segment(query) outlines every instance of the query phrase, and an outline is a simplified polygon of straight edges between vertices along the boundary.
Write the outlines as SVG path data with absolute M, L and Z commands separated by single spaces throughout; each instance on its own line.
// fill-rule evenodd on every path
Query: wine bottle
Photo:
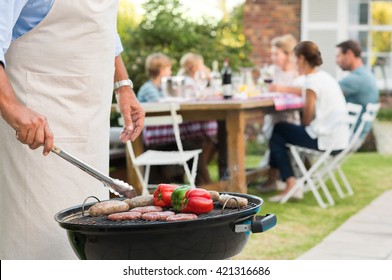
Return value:
M 232 81 L 231 83 L 232 70 L 230 67 L 229 62 L 229 58 L 227 58 L 224 60 L 224 64 L 222 70 L 222 83 L 223 97 L 226 99 L 228 99 L 232 97 Z

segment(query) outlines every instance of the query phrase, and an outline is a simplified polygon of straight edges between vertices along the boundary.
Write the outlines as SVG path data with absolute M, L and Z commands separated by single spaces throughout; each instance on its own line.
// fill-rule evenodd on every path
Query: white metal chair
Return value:
M 131 141 L 127 141 L 127 149 L 139 180 L 142 184 L 143 190 L 142 194 L 148 194 L 149 182 L 150 168 L 151 166 L 174 165 L 183 165 L 189 184 L 193 187 L 195 187 L 195 181 L 197 170 L 197 166 L 199 155 L 202 151 L 201 149 L 184 151 L 181 139 L 179 126 L 183 121 L 182 116 L 177 112 L 180 108 L 179 104 L 171 103 L 141 103 L 146 113 L 146 115 L 144 123 L 145 127 L 153 125 L 172 125 L 177 147 L 177 151 L 170 151 L 148 150 L 144 152 L 139 156 L 135 156 Z M 189 167 L 187 162 L 193 159 L 191 170 Z M 157 113 L 158 115 L 151 116 L 147 115 L 150 113 Z M 143 166 L 144 168 L 144 176 L 142 170 Z
M 348 102 L 347 104 L 347 108 L 349 115 L 348 114 L 348 119 L 350 134 L 350 140 L 354 134 L 354 131 L 357 124 L 360 119 L 360 117 L 363 107 L 362 105 L 352 103 Z
M 332 176 L 328 171 L 327 167 L 329 163 L 327 162 L 333 157 L 331 154 L 333 150 L 328 148 L 326 151 L 318 151 L 294 145 L 288 144 L 288 147 L 296 165 L 301 173 L 301 177 L 297 180 L 296 184 L 286 195 L 282 200 L 281 203 L 287 202 L 294 193 L 300 189 L 304 190 L 306 185 L 313 194 L 320 207 L 324 208 L 328 207 L 318 191 L 319 186 L 327 200 L 329 205 L 334 205 L 335 203 L 325 183 L 325 174 L 328 174 Z M 348 114 L 346 121 L 349 127 L 351 135 L 357 123 L 363 106 L 355 104 L 349 103 L 347 104 Z M 343 192 L 339 184 L 333 184 L 340 197 L 344 196 Z M 303 160 L 304 158 L 311 159 L 312 164 L 308 171 Z
M 351 137 L 349 145 L 340 153 L 331 159 L 328 165 L 326 165 L 326 172 L 330 177 L 332 182 L 337 189 L 341 187 L 337 187 L 339 184 L 334 174 L 337 173 L 341 179 L 349 195 L 353 194 L 352 188 L 348 181 L 348 180 L 341 167 L 348 157 L 359 149 L 363 143 L 366 137 L 360 137 L 367 123 L 373 123 L 381 106 L 380 103 L 373 104 L 369 103 L 366 107 L 365 113 L 361 116 L 360 124 L 355 132 Z M 341 198 L 343 196 L 338 193 Z

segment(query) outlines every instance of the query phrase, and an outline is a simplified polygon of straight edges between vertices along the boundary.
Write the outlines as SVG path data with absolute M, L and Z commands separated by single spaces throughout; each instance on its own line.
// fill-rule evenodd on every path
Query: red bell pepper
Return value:
M 213 201 L 209 192 L 203 189 L 191 189 L 186 192 L 183 199 L 182 200 L 181 212 L 186 213 L 202 214 L 205 213 L 212 211 L 213 207 Z
M 154 205 L 157 206 L 166 207 L 170 207 L 172 206 L 171 195 L 174 190 L 179 187 L 178 185 L 170 184 L 159 184 L 153 195 Z

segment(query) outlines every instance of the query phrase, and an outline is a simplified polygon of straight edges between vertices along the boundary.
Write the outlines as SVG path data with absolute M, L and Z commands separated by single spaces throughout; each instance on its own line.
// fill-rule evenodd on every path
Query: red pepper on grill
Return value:
M 209 192 L 203 189 L 191 189 L 184 192 L 177 192 L 173 194 L 183 195 L 184 196 L 175 198 L 177 199 L 172 199 L 173 203 L 174 210 L 180 211 L 184 213 L 190 213 L 199 214 L 206 213 L 210 212 L 213 208 L 213 201 L 210 196 Z
M 178 185 L 170 184 L 159 184 L 157 188 L 154 192 L 153 198 L 154 200 L 154 205 L 157 206 L 165 207 L 169 207 L 172 205 L 171 196 L 172 192 L 177 188 L 179 187 Z

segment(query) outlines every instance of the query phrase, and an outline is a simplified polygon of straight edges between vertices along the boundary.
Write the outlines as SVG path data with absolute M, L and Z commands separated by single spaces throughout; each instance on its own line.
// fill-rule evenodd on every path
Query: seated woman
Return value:
M 286 193 L 295 185 L 296 181 L 290 162 L 288 151 L 286 144 L 292 144 L 321 151 L 332 148 L 335 154 L 347 146 L 349 139 L 349 129 L 347 124 L 343 121 L 347 115 L 346 103 L 343 94 L 337 81 L 329 74 L 316 68 L 322 64 L 322 58 L 318 46 L 314 43 L 309 41 L 305 41 L 300 43 L 295 47 L 294 51 L 296 58 L 296 63 L 299 73 L 305 75 L 305 83 L 304 87 L 306 94 L 302 122 L 302 126 L 284 122 L 275 125 L 270 142 L 270 167 L 279 170 L 282 180 L 286 182 L 286 187 L 283 192 L 270 198 L 269 201 L 274 202 L 280 202 Z M 293 198 L 302 198 L 302 192 L 294 194 Z
M 182 56 L 180 63 L 181 68 L 179 71 L 178 76 L 185 76 L 185 91 L 186 91 L 185 95 L 189 95 L 195 97 L 199 95 L 200 86 L 199 83 L 203 83 L 202 78 L 204 80 L 206 88 L 211 78 L 210 76 L 211 72 L 209 68 L 205 66 L 204 62 L 204 58 L 200 55 L 195 53 L 190 52 Z
M 216 128 L 203 125 L 203 122 L 185 122 L 180 124 L 180 128 L 183 145 L 185 150 L 194 149 L 203 149 L 198 161 L 198 170 L 196 178 L 196 185 L 199 186 L 205 184 L 211 183 L 211 181 L 207 167 L 210 155 L 210 151 L 204 140 L 207 134 L 216 134 Z M 140 102 L 157 102 L 164 97 L 161 87 L 161 79 L 172 75 L 172 62 L 169 57 L 161 53 L 153 53 L 147 57 L 145 66 L 149 80 L 143 84 L 139 90 L 137 95 Z M 162 126 L 158 127 L 145 127 L 143 135 L 144 144 L 148 148 L 155 148 L 161 150 L 171 150 L 176 149 L 174 134 L 171 127 Z M 182 184 L 184 172 L 183 168 L 179 166 L 167 166 L 161 167 L 157 166 L 151 169 L 150 183 L 174 182 Z M 154 138 L 159 129 L 165 137 Z
M 294 93 L 301 92 L 301 87 L 300 87 L 303 76 L 299 76 L 294 61 L 294 48 L 298 42 L 290 33 L 285 35 L 273 38 L 271 42 L 271 60 L 273 64 L 273 68 L 272 77 L 273 83 L 269 85 L 268 91 L 271 92 Z M 275 124 L 283 121 L 295 124 L 300 124 L 300 117 L 298 111 L 288 111 L 265 115 L 263 127 L 262 129 L 264 138 L 269 141 Z M 277 182 L 279 174 L 276 169 L 269 169 L 267 180 L 256 188 L 258 192 L 268 192 L 277 190 Z M 270 151 L 271 150 L 267 149 L 260 164 L 260 167 L 264 168 L 268 166 Z
M 205 66 L 203 57 L 199 54 L 189 52 L 191 53 L 184 54 L 180 60 L 180 64 L 181 68 L 179 71 L 178 76 L 185 76 L 185 91 L 193 93 L 194 96 L 199 93 L 195 92 L 199 90 L 197 83 L 198 75 L 202 73 L 207 80 L 207 84 L 210 79 L 210 69 L 206 66 Z M 198 121 L 196 125 L 202 126 L 207 133 L 196 138 L 193 140 L 200 141 L 203 151 L 201 155 L 201 160 L 205 166 L 204 168 L 200 170 L 200 179 L 196 178 L 196 185 L 199 181 L 201 185 L 211 183 L 211 179 L 207 169 L 208 163 L 212 160 L 216 150 L 217 121 Z

